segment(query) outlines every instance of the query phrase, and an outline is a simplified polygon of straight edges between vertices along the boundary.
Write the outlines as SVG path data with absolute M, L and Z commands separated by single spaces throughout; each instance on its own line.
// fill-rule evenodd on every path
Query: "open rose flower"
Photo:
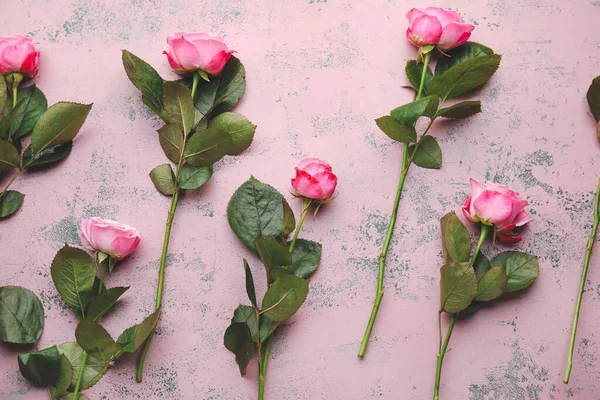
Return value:
M 38 66 L 40 53 L 36 51 L 32 38 L 26 37 L 19 35 L 14 36 L 0 37 L 0 72 L 3 76 L 12 73 L 19 73 L 27 77 L 31 78 L 35 77 L 38 71 Z
M 470 198 L 467 199 L 462 209 L 463 213 L 468 220 L 475 223 L 479 222 L 496 228 L 500 240 L 507 243 L 516 243 L 521 241 L 521 236 L 512 231 L 517 227 L 522 226 L 529 222 L 531 218 L 524 209 L 529 203 L 520 197 L 519 193 L 513 191 L 500 184 L 488 182 L 482 186 L 472 178 L 470 181 L 472 193 Z
M 140 233 L 136 228 L 110 220 L 95 217 L 90 219 L 83 219 L 81 227 L 82 231 L 81 238 L 84 245 L 92 250 L 101 252 L 107 254 L 117 260 L 121 260 L 128 256 L 136 249 L 140 242 Z
M 332 168 L 327 162 L 316 158 L 306 158 L 300 162 L 296 168 L 296 177 L 291 180 L 291 184 L 298 196 L 302 196 L 309 199 L 319 200 L 325 202 L 331 199 L 335 191 L 337 183 L 337 179 L 336 175 L 332 173 Z
M 471 24 L 461 23 L 461 17 L 459 13 L 436 7 L 428 7 L 423 10 L 415 8 L 411 9 L 406 15 L 409 22 L 409 27 L 407 30 L 406 35 L 409 42 L 417 47 L 425 45 L 435 45 L 441 50 L 446 51 L 459 46 L 466 42 L 474 29 L 474 25 Z
M 186 33 L 180 32 L 167 38 L 169 49 L 163 53 L 167 55 L 171 68 L 178 74 L 183 74 L 199 70 L 203 70 L 210 75 L 217 76 L 220 74 L 234 52 L 233 50 L 229 50 L 223 39 L 219 37 L 212 37 L 205 33 Z

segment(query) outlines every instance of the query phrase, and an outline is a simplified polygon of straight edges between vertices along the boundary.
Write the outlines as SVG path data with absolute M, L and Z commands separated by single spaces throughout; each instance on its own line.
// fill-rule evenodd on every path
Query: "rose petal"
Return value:
M 459 46 L 467 41 L 475 27 L 471 24 L 467 24 L 454 22 L 450 22 L 447 26 L 444 27 L 438 43 L 438 47 L 443 50 L 450 50 Z
M 442 26 L 436 17 L 426 15 L 422 15 L 414 20 L 410 27 L 410 37 L 414 43 L 420 45 L 437 44 L 442 34 Z
M 513 225 L 514 224 L 518 227 L 522 226 L 531 221 L 531 217 L 529 215 L 526 211 L 523 210 L 518 213 L 513 221 Z
M 474 223 L 478 222 L 476 218 L 472 215 L 470 211 L 471 203 L 471 198 L 468 198 L 465 202 L 464 206 L 462 208 L 463 214 L 469 221 Z
M 409 26 L 411 26 L 415 19 L 426 14 L 423 10 L 415 8 L 414 8 L 407 12 L 406 16 L 408 20 L 409 24 Z
M 114 255 L 118 259 L 122 259 L 126 257 L 132 253 L 136 249 L 139 244 L 141 240 L 139 236 L 127 237 L 123 236 L 119 236 L 115 238 L 111 244 L 111 250 L 110 254 Z
M 321 164 L 331 168 L 329 164 L 327 162 L 317 158 L 306 158 L 304 159 L 298 163 L 297 168 L 304 170 L 308 165 L 313 164 Z
M 200 54 L 194 45 L 183 37 L 179 37 L 169 38 L 168 41 L 170 48 L 169 54 L 176 59 L 183 69 L 187 71 L 193 71 L 199 69 L 201 64 L 201 58 Z
M 461 18 L 460 14 L 454 11 L 447 10 L 437 7 L 428 7 L 423 11 L 428 15 L 436 17 L 440 22 L 443 28 L 444 27 L 451 23 L 456 22 L 461 23 Z
M 313 177 L 307 173 L 297 168 L 296 169 L 296 177 L 292 179 L 291 184 L 298 194 L 308 198 L 315 199 L 321 198 L 323 192 L 321 187 L 318 181 Z
M 212 58 L 212 60 L 206 65 L 202 69 L 212 76 L 216 76 L 220 75 L 225 66 L 229 60 L 231 56 L 235 51 L 231 50 L 223 50 Z
M 507 244 L 514 244 L 519 242 L 523 239 L 522 238 L 520 234 L 503 234 L 499 232 L 497 236 L 500 241 Z
M 478 198 L 473 201 L 473 207 L 477 216 L 483 220 L 491 223 L 495 225 L 499 225 L 505 223 L 512 213 L 513 204 L 510 198 L 498 192 L 488 190 L 484 190 Z
M 316 175 L 315 178 L 319 183 L 321 187 L 322 191 L 320 198 L 322 200 L 328 199 L 332 197 L 335 191 L 337 184 L 337 176 L 331 172 L 327 171 L 328 172 L 323 172 Z

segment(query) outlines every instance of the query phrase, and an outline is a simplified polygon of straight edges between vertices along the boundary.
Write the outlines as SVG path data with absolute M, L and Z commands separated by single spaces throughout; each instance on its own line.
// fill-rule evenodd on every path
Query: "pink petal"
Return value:
M 305 197 L 313 199 L 318 199 L 322 197 L 323 192 L 321 187 L 318 181 L 313 177 L 307 173 L 303 171 L 296 168 L 296 177 L 292 179 L 291 183 L 297 194 L 301 195 Z
M 471 202 L 471 198 L 468 198 L 462 208 L 463 214 L 469 221 L 474 223 L 478 222 L 476 218 L 471 214 L 470 210 Z
M 513 221 L 513 222 L 517 227 L 522 226 L 531 221 L 531 217 L 529 215 L 526 211 L 523 210 L 518 213 Z
M 194 45 L 183 37 L 176 37 L 172 38 L 168 38 L 168 43 L 170 48 L 169 53 L 172 57 L 176 59 L 183 69 L 187 71 L 193 71 L 200 68 L 202 61 L 200 54 Z
M 309 165 L 312 164 L 321 164 L 330 167 L 330 165 L 325 161 L 321 160 L 317 158 L 304 158 L 297 166 L 297 168 L 303 170 Z
M 511 232 L 514 228 L 515 230 L 516 226 L 514 223 L 509 223 L 511 224 L 507 224 L 502 227 L 498 229 L 498 232 Z
M 442 26 L 436 17 L 427 15 L 423 15 L 414 20 L 410 27 L 410 37 L 414 43 L 420 45 L 437 44 L 442 34 Z
M 443 28 L 444 27 L 453 22 L 461 22 L 461 18 L 460 14 L 454 11 L 447 10 L 437 7 L 428 7 L 423 11 L 428 15 L 436 17 L 440 22 Z
M 168 61 L 171 67 L 175 72 L 180 73 L 185 72 L 183 68 L 175 58 L 170 54 L 167 51 L 163 51 L 163 54 L 167 55 Z
M 322 200 L 328 199 L 332 197 L 335 191 L 337 184 L 337 177 L 334 173 L 328 172 L 323 172 L 316 175 L 315 174 L 315 178 L 319 183 L 321 187 L 322 191 L 320 198 Z
M 443 28 L 443 31 L 439 39 L 438 46 L 441 50 L 449 50 L 459 46 L 467 41 L 475 27 L 471 24 L 467 24 L 455 22 L 452 22 Z
M 38 70 L 38 66 L 40 54 L 39 52 L 32 52 L 25 58 L 20 67 L 19 71 L 31 78 L 36 77 Z
M 426 14 L 427 13 L 422 10 L 415 8 L 414 8 L 407 12 L 406 16 L 408 20 L 409 24 L 409 26 L 411 26 L 415 19 Z
M 473 207 L 473 202 L 480 196 L 484 189 L 483 188 L 478 182 L 471 178 L 470 180 L 471 192 L 470 204 L 469 211 L 471 215 L 475 216 L 476 213 Z
M 507 244 L 514 244 L 519 242 L 523 239 L 522 238 L 520 234 L 503 234 L 499 232 L 498 236 L 497 236 L 500 241 Z
M 128 237 L 124 236 L 117 236 L 111 244 L 111 249 L 110 254 L 114 256 L 117 259 L 122 259 L 126 257 L 132 253 L 136 249 L 139 244 L 141 240 L 139 236 Z
M 495 225 L 500 225 L 506 222 L 510 217 L 512 213 L 513 203 L 509 197 L 498 192 L 489 190 L 485 190 L 478 198 L 473 201 L 473 207 L 478 217 Z
M 223 50 L 212 58 L 212 60 L 206 65 L 202 69 L 212 76 L 216 76 L 220 75 L 225 66 L 229 60 L 231 56 L 235 51 L 231 50 Z

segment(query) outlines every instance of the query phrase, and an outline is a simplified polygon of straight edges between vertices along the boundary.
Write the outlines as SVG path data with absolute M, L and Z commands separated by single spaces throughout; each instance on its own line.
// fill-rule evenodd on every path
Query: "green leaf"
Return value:
M 6 82 L 3 76 L 0 73 L 0 115 L 3 114 L 3 110 L 4 110 L 7 104 L 7 99 L 8 99 Z
M 291 265 L 292 261 L 292 257 L 287 247 L 280 243 L 272 236 L 256 238 L 256 247 L 260 257 L 265 267 L 268 276 L 271 277 L 271 272 L 274 267 L 283 267 Z
M 286 274 L 280 274 L 266 292 L 263 299 L 262 306 L 262 311 L 266 317 L 273 321 L 281 322 L 286 320 L 296 313 L 307 297 L 309 281 L 294 275 Z
M 194 121 L 194 106 L 190 91 L 185 86 L 178 82 L 164 82 L 164 108 L 171 123 L 177 126 L 187 135 L 192 129 Z
M 506 273 L 508 279 L 506 287 L 503 291 L 508 292 L 512 292 L 523 289 L 531 284 L 537 278 L 539 271 L 539 265 L 537 257 L 533 255 L 521 252 L 512 251 L 508 251 L 499 254 L 491 261 L 491 265 L 501 267 Z
M 185 163 L 181 168 L 178 183 L 178 188 L 183 189 L 190 190 L 199 188 L 205 184 L 211 178 L 213 171 L 212 165 L 204 167 L 194 167 Z
M 479 87 L 488 81 L 499 67 L 501 56 L 496 54 L 486 56 L 476 57 L 455 65 L 440 75 L 436 75 L 429 85 L 429 93 L 438 95 L 444 100 L 458 96 Z
M 0 218 L 4 218 L 9 216 L 15 213 L 21 206 L 23 202 L 25 195 L 17 191 L 10 190 L 6 191 L 2 197 L 0 197 Z
M 5 286 L 0 288 L 0 341 L 3 342 L 19 344 L 31 344 L 37 342 L 41 335 L 44 325 L 44 312 L 42 304 L 36 295 L 28 289 L 16 286 Z
M 50 388 L 51 396 L 56 397 L 60 396 L 63 393 L 68 390 L 68 389 L 71 384 L 74 372 L 68 359 L 64 355 L 60 354 L 59 356 L 60 364 L 60 370 L 59 377 L 55 385 Z
M 14 108 L 6 107 L 4 119 L 0 120 L 0 139 L 8 139 L 11 135 L 13 141 L 18 130 L 21 120 L 23 114 L 27 105 L 26 99 L 22 99 L 22 100 L 18 102 Z
M 56 255 L 51 266 L 51 273 L 53 281 L 59 293 L 63 299 L 73 310 L 80 319 L 88 301 L 84 298 L 89 295 L 93 288 L 96 275 L 96 264 L 90 255 L 83 250 L 75 248 L 65 245 Z
M 242 377 L 246 374 L 247 366 L 254 355 L 255 351 L 255 346 L 248 326 L 244 323 L 236 322 L 238 323 L 232 323 L 227 329 L 224 336 L 224 344 L 227 349 L 235 354 L 237 363 Z
M 234 311 L 233 317 L 231 321 L 233 323 L 239 322 L 240 323 L 246 323 L 250 330 L 253 341 L 258 344 L 258 327 L 256 321 L 256 313 L 254 308 L 252 307 L 240 304 Z
M 37 88 L 35 84 L 18 90 L 18 101 L 23 103 L 14 117 L 12 125 L 13 133 L 13 138 L 17 139 L 22 137 L 31 132 L 34 128 L 41 115 L 47 110 L 48 106 L 46 98 L 39 88 Z
M 416 132 L 414 125 L 403 125 L 396 121 L 390 116 L 384 116 L 375 120 L 377 125 L 386 135 L 392 139 L 403 143 L 407 143 L 416 142 L 417 137 Z
M 31 146 L 34 152 L 39 152 L 51 147 L 72 141 L 76 136 L 83 125 L 92 107 L 92 104 L 85 105 L 81 104 L 64 102 L 60 102 L 53 105 L 40 117 L 33 130 L 32 137 Z
M 422 75 L 424 64 L 422 63 L 418 63 L 414 60 L 409 60 L 406 64 L 405 71 L 409 81 L 414 90 L 418 92 Z M 433 77 L 433 74 L 430 68 L 428 66 L 426 73 L 425 81 L 423 87 L 423 93 L 427 94 L 427 90 L 429 83 Z
M 247 294 L 252 304 L 256 307 L 257 305 L 256 295 L 254 282 L 251 270 L 246 259 L 243 260 L 244 264 L 245 274 L 246 288 Z
M 391 117 L 397 122 L 402 125 L 414 125 L 419 117 L 424 116 L 432 117 L 437 110 L 438 101 L 439 101 L 437 96 L 429 96 L 421 99 L 401 106 L 396 108 L 390 112 Z
M 210 114 L 214 116 L 230 110 L 236 105 L 244 92 L 245 88 L 245 70 L 243 64 L 234 56 L 232 56 L 221 73 L 219 77 L 212 78 L 210 82 L 200 80 L 197 90 L 195 106 L 203 115 Z
M 477 281 L 477 294 L 475 298 L 476 301 L 489 301 L 498 298 L 504 291 L 507 285 L 507 276 L 504 270 L 499 267 L 492 267 Z
M 92 299 L 87 308 L 86 317 L 92 319 L 93 321 L 97 321 L 116 304 L 117 300 L 130 288 L 128 287 L 116 287 L 105 290 L 97 296 Z
M 185 148 L 185 158 L 190 165 L 197 167 L 203 167 L 208 166 L 219 160 L 225 156 L 232 145 L 232 136 L 225 131 L 211 127 L 198 131 L 190 137 Z
M 56 345 L 52 347 L 38 351 L 20 354 L 18 358 L 19 369 L 22 375 L 33 384 L 47 386 L 55 386 L 59 379 L 61 368 L 60 356 Z
M 440 284 L 440 291 L 441 305 L 440 309 L 448 313 L 453 314 L 461 311 L 467 308 L 471 303 L 477 294 L 477 280 L 474 271 L 469 262 L 461 263 L 449 263 L 443 266 L 440 270 L 441 277 Z
M 105 362 L 109 362 L 117 349 L 117 345 L 110 335 L 101 325 L 89 318 L 85 318 L 80 321 L 76 329 L 75 334 L 76 340 L 80 347 L 89 354 Z
M 227 152 L 228 155 L 235 155 L 239 154 L 248 148 L 251 144 L 253 140 L 256 128 L 256 125 L 252 124 L 247 118 L 240 114 L 231 112 L 224 112 L 213 119 L 209 126 L 212 128 L 227 132 L 232 138 L 232 143 Z
M 170 164 L 166 163 L 158 166 L 153 169 L 149 174 L 150 177 L 156 189 L 163 195 L 172 196 L 177 190 L 174 173 Z
M 132 353 L 136 351 L 135 344 L 135 336 L 139 325 L 135 325 L 128 328 L 119 336 L 117 340 L 117 344 L 120 350 L 126 352 Z
M 117 344 L 120 350 L 124 352 L 133 353 L 145 342 L 148 337 L 154 330 L 158 322 L 160 315 L 160 309 L 149 316 L 141 323 L 126 329 L 117 339 Z
M 465 101 L 453 105 L 449 107 L 441 109 L 438 111 L 437 115 L 445 118 L 449 118 L 458 119 L 467 118 L 481 112 L 481 105 L 480 101 Z
M 18 168 L 20 165 L 20 157 L 19 153 L 15 147 L 9 142 L 5 140 L 0 140 L 0 173 L 8 171 L 14 168 Z
M 435 69 L 435 75 L 437 76 L 442 74 L 453 66 L 474 58 L 492 55 L 494 54 L 492 49 L 475 42 L 469 41 L 458 47 L 445 53 L 449 56 L 442 56 L 438 57 Z
M 165 154 L 169 160 L 177 164 L 178 164 L 183 154 L 185 143 L 185 135 L 179 126 L 174 123 L 169 123 L 158 130 L 160 144 Z
M 425 136 L 421 138 L 419 147 L 418 147 L 415 153 L 416 145 L 410 145 L 408 152 L 411 157 L 413 157 L 413 161 L 415 164 L 421 167 L 431 169 L 437 169 L 441 168 L 442 162 L 442 156 L 441 149 L 435 138 L 431 136 Z M 413 152 L 415 152 L 414 156 L 413 156 Z
M 256 244 L 256 239 L 265 236 L 277 236 L 281 234 L 284 226 L 284 208 L 282 200 L 283 196 L 274 188 L 261 182 L 253 177 L 252 177 L 238 188 L 229 201 L 227 209 L 228 220 L 230 226 L 238 238 L 249 248 L 254 251 L 257 251 Z
M 23 154 L 23 166 L 30 168 L 55 163 L 64 159 L 71 153 L 73 142 L 70 141 L 65 143 L 44 149 L 34 159 L 34 150 L 29 145 Z
M 292 254 L 292 261 L 290 269 L 294 275 L 304 278 L 313 273 L 319 265 L 321 259 L 322 245 L 316 242 L 302 239 L 297 239 Z M 292 242 L 288 242 L 288 244 Z
M 442 237 L 444 260 L 445 263 L 452 262 L 466 262 L 470 260 L 471 244 L 471 240 L 469 232 L 463 224 L 458 218 L 455 212 L 450 212 L 443 216 L 440 220 Z
M 476 275 L 477 279 L 480 280 L 487 271 L 491 269 L 491 265 L 487 257 L 481 252 L 479 252 L 474 264 L 474 268 Z
M 294 231 L 296 224 L 294 213 L 286 199 L 282 197 L 283 213 L 283 223 L 282 234 L 287 235 Z
M 596 122 L 600 122 L 600 75 L 599 77 L 594 78 L 588 90 L 586 95 L 588 104 Z
M 163 80 L 154 68 L 144 61 L 126 50 L 122 50 L 122 59 L 125 70 L 130 80 L 136 88 L 138 88 L 159 110 L 163 108 Z
M 76 385 L 83 355 L 83 350 L 76 342 L 67 342 L 58 346 L 59 353 L 67 358 L 73 371 L 71 384 L 68 390 L 72 391 Z M 97 383 L 102 377 L 106 371 L 107 364 L 103 361 L 91 355 L 87 357 L 87 361 L 83 372 L 81 389 L 86 389 Z

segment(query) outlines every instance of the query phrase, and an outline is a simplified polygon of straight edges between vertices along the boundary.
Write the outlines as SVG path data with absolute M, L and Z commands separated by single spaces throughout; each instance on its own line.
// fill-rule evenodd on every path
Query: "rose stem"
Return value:
M 412 160 L 412 156 L 409 160 L 408 153 L 408 146 L 406 143 L 403 150 L 401 173 L 396 194 L 395 200 L 382 251 L 379 257 L 379 266 L 377 288 L 376 296 L 371 315 L 358 352 L 358 357 L 363 357 L 366 351 L 370 337 L 379 309 L 384 293 L 383 289 L 384 273 L 387 254 L 393 233 L 397 217 L 397 214 L 405 180 Z M 422 94 L 427 70 L 431 55 L 430 52 L 425 55 L 424 65 L 419 88 L 415 101 L 420 99 Z M 427 129 L 427 131 L 433 122 L 433 118 Z
M 175 184 L 176 190 L 172 197 L 171 204 L 167 219 L 159 270 L 155 310 L 161 309 L 162 301 L 162 296 L 164 284 L 166 263 L 168 249 L 172 225 L 177 207 L 179 196 L 178 182 L 181 170 L 184 160 L 184 156 L 182 151 L 176 170 L 175 179 Z M 136 378 L 137 383 L 142 382 L 143 376 L 143 372 L 145 360 L 155 333 L 155 329 L 153 329 L 143 346 L 138 363 Z M 197 76 L 200 77 L 196 72 L 194 75 L 194 82 L 191 93 L 192 99 L 194 99 L 197 87 Z
M 457 317 L 458 313 L 451 314 L 451 320 L 444 342 L 437 355 L 436 377 L 435 382 L 433 400 L 439 400 L 439 393 L 442 365 L 443 361 Z M 470 262 L 471 266 L 473 266 L 480 251 L 480 249 L 488 234 L 490 227 L 482 224 L 481 227 L 480 237 Z M 441 317 L 440 320 L 440 331 L 441 329 Z
M 78 400 L 80 392 L 83 376 L 88 356 L 87 352 L 84 351 L 82 357 L 81 363 L 75 388 L 73 392 L 73 400 Z M 98 295 L 102 293 L 106 271 L 108 264 L 110 260 L 110 257 L 106 257 L 104 261 L 99 263 L 100 265 L 100 278 L 99 282 Z M 82 316 L 85 317 L 83 309 L 82 311 Z
M 259 365 L 259 379 L 258 400 L 264 400 L 265 383 L 267 368 L 272 340 L 271 338 L 267 339 L 267 340 L 262 361 Z M 307 199 L 305 198 L 303 202 L 303 210 L 295 232 L 289 246 L 289 250 L 290 254 L 292 253 L 297 239 L 305 219 L 312 203 L 312 199 Z
M 575 310 L 571 332 L 569 349 L 567 363 L 563 382 L 568 385 L 572 368 L 574 348 L 580 312 L 582 299 L 592 251 L 596 239 L 598 227 L 600 220 L 600 213 L 599 209 L 600 201 L 600 180 L 599 180 L 594 203 L 594 222 L 591 234 L 587 244 L 586 254 L 583 268 Z

